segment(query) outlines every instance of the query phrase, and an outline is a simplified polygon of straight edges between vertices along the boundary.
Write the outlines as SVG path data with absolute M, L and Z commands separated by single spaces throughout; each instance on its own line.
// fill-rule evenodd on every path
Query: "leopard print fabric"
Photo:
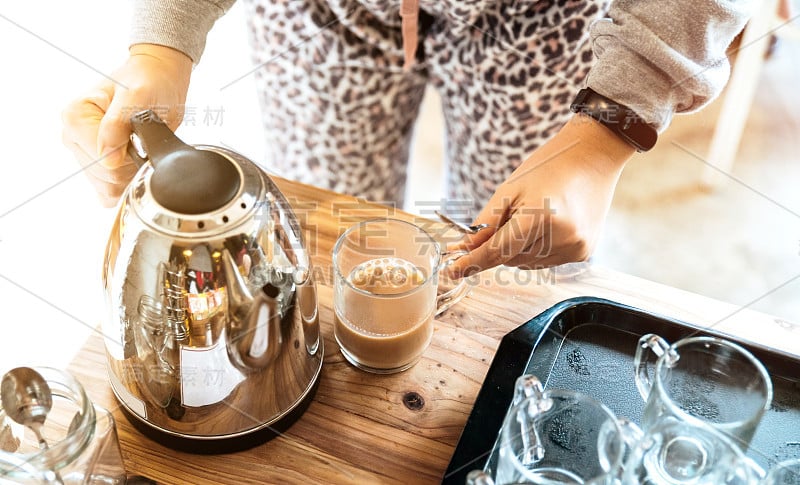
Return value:
M 588 38 L 588 24 L 606 13 L 608 0 L 420 0 L 419 41 L 415 65 L 404 71 L 399 9 L 400 0 L 247 0 L 246 4 L 258 86 L 266 137 L 268 167 L 283 176 L 328 189 L 402 207 L 411 134 L 426 85 L 431 82 L 441 95 L 446 126 L 446 181 L 448 200 L 466 202 L 478 212 L 495 190 L 531 152 L 551 137 L 569 118 L 569 106 L 594 60 Z

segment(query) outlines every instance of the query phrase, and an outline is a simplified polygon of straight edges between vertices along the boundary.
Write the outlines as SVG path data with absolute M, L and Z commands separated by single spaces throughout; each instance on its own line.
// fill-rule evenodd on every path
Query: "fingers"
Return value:
M 475 224 L 486 224 L 490 226 L 472 235 L 466 235 L 457 247 L 471 252 L 458 259 L 448 270 L 449 275 L 454 278 L 470 275 L 501 264 L 515 254 L 513 248 L 503 246 L 503 244 L 509 244 L 508 240 L 512 239 L 509 228 L 505 226 L 513 207 L 514 198 L 505 194 L 502 190 L 498 190 L 491 198 L 475 220 Z M 520 243 L 515 241 L 514 246 Z
M 579 232 L 574 224 L 554 217 L 548 219 L 541 225 L 535 241 L 512 258 L 508 259 L 504 264 L 522 269 L 532 269 L 536 270 L 567 263 L 589 260 L 592 250 L 593 244 Z
M 555 218 L 555 211 L 547 199 L 540 207 L 529 204 L 515 207 L 516 202 L 512 200 L 507 201 L 501 200 L 490 201 L 488 208 L 490 216 L 478 218 L 501 226 L 495 231 L 484 230 L 475 235 L 463 246 L 471 252 L 455 262 L 449 272 L 452 277 L 468 276 L 502 264 L 523 269 L 540 269 L 565 263 L 586 260 L 591 252 L 591 243 L 581 235 L 573 221 Z M 501 214 L 500 217 L 491 217 L 492 214 Z
M 458 245 L 457 249 L 471 250 L 480 246 L 494 236 L 509 216 L 510 208 L 510 200 L 498 192 L 494 194 L 475 220 L 473 225 L 484 224 L 488 224 L 488 227 L 472 235 L 468 234 L 464 236 Z
M 107 168 L 113 168 L 119 166 L 125 158 L 125 148 L 130 138 L 131 130 L 130 119 L 131 111 L 130 107 L 126 107 L 126 96 L 115 96 L 106 109 L 105 114 L 99 122 L 96 140 L 96 152 L 105 158 L 99 162 Z
M 540 231 L 536 221 L 524 216 L 516 216 L 505 222 L 498 230 L 479 246 L 471 250 L 471 252 L 456 261 L 451 268 L 450 274 L 454 277 L 468 276 L 505 263 L 513 258 L 535 242 L 536 233 Z
M 159 118 L 173 131 L 177 129 L 183 117 L 184 106 L 162 105 L 155 100 L 159 97 L 159 93 L 150 92 L 154 87 L 149 86 L 145 89 L 140 89 L 131 88 L 121 91 L 112 96 L 99 123 L 96 142 L 97 146 L 97 153 L 108 156 L 103 160 L 102 164 L 110 168 L 116 167 L 125 157 L 125 148 L 130 139 L 132 131 L 131 116 L 146 109 L 154 110 Z
M 62 114 L 63 127 L 62 140 L 65 145 L 73 154 L 96 191 L 103 205 L 108 206 L 114 205 L 135 173 L 137 168 L 125 158 L 126 136 L 115 146 L 110 147 L 105 156 L 101 156 L 98 150 L 98 139 L 101 135 L 101 125 L 114 93 L 113 84 L 104 82 L 89 94 L 70 103 Z
M 542 224 L 532 229 L 531 233 L 535 238 L 532 243 L 527 243 L 531 237 L 522 237 L 514 228 L 518 222 L 513 218 L 486 242 L 468 254 L 456 260 L 450 271 L 451 277 L 465 277 L 502 264 L 511 267 L 516 267 L 523 270 L 538 270 L 572 262 L 587 261 L 591 253 L 590 245 L 583 239 L 576 237 L 560 238 L 560 234 Z
M 101 88 L 82 98 L 72 101 L 62 113 L 62 140 L 66 146 L 75 144 L 85 153 L 91 157 L 97 154 L 97 136 L 100 123 L 110 100 L 106 92 Z
M 511 258 L 507 260 L 504 264 L 511 267 L 517 267 L 521 269 L 540 269 L 544 268 L 546 263 L 558 258 L 557 251 L 554 251 L 551 243 L 552 239 L 552 234 L 547 234 L 540 238 Z
M 129 127 L 125 126 L 119 128 L 115 120 L 109 120 L 107 114 L 113 103 L 114 91 L 114 85 L 110 82 L 104 82 L 86 96 L 70 103 L 62 114 L 63 127 L 63 142 L 68 146 L 75 143 L 86 157 L 96 161 L 104 167 L 112 170 L 127 164 L 124 149 L 127 144 L 129 135 Z
M 133 113 L 146 109 L 162 108 L 159 115 L 173 131 L 180 123 L 191 74 L 192 62 L 188 56 L 170 48 L 155 45 L 139 44 L 129 49 L 131 54 L 123 65 L 113 73 L 116 83 L 106 79 L 87 95 L 71 103 L 63 114 L 63 142 L 74 154 L 105 204 L 115 201 L 135 174 L 137 168 L 126 154 L 131 131 L 130 117 Z
M 85 175 L 93 187 L 100 201 L 104 207 L 111 207 L 115 205 L 127 187 L 127 181 L 131 179 L 135 173 L 136 167 L 130 164 L 119 168 L 115 170 L 116 177 L 109 177 L 107 169 L 102 168 L 97 161 L 88 154 L 75 143 L 67 144 L 67 146 L 81 165 Z M 117 182 L 109 181 L 109 178 L 117 179 Z
M 519 254 L 504 263 L 506 266 L 515 267 L 524 270 L 539 270 L 567 263 L 585 261 L 589 259 L 589 252 L 585 249 L 587 245 L 577 242 L 571 245 L 566 245 L 554 248 L 550 237 L 538 239 L 532 247 L 523 251 Z

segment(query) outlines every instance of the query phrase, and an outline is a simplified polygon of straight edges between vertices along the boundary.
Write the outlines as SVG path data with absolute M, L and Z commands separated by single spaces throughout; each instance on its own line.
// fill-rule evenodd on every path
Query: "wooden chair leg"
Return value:
M 708 189 L 714 189 L 725 179 L 724 175 L 731 172 L 744 128 L 749 114 L 756 88 L 760 78 L 764 56 L 769 46 L 770 38 L 769 31 L 773 26 L 779 0 L 767 0 L 761 7 L 747 25 L 742 36 L 740 48 L 736 55 L 730 79 L 725 92 L 722 106 L 706 159 L 707 164 L 701 176 L 701 184 Z

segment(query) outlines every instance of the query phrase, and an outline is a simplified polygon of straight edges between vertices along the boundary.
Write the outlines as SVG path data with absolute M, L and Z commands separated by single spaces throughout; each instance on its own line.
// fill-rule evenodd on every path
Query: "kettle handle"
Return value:
M 140 168 L 149 161 L 141 155 L 137 146 L 141 146 L 141 142 L 138 137 L 138 136 L 133 133 L 131 133 L 129 142 L 127 146 L 127 153 L 130 158 L 136 163 L 137 168 Z
M 173 132 L 158 116 L 153 110 L 145 110 L 132 115 L 130 120 L 132 128 L 131 141 L 128 145 L 127 150 L 128 154 L 140 168 L 148 159 L 155 167 L 160 159 L 167 154 L 186 149 L 194 149 L 177 137 Z

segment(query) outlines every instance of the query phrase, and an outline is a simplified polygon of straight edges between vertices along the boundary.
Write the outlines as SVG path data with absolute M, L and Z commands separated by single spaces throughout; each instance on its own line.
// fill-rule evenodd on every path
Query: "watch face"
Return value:
M 656 143 L 658 136 L 657 130 L 652 126 L 648 124 L 632 110 L 609 99 L 595 92 L 588 87 L 580 90 L 570 107 L 571 111 L 575 113 L 582 113 L 591 117 L 609 128 L 625 141 L 641 152 L 651 149 Z
M 637 120 L 618 125 L 620 132 L 623 133 L 629 137 L 631 142 L 638 151 L 648 151 L 654 146 L 657 141 L 658 135 L 656 130 L 651 126 L 647 124 L 636 115 Z
M 584 103 L 590 91 L 586 88 L 582 88 L 578 93 L 570 106 L 570 110 L 575 113 L 583 111 L 586 108 Z

